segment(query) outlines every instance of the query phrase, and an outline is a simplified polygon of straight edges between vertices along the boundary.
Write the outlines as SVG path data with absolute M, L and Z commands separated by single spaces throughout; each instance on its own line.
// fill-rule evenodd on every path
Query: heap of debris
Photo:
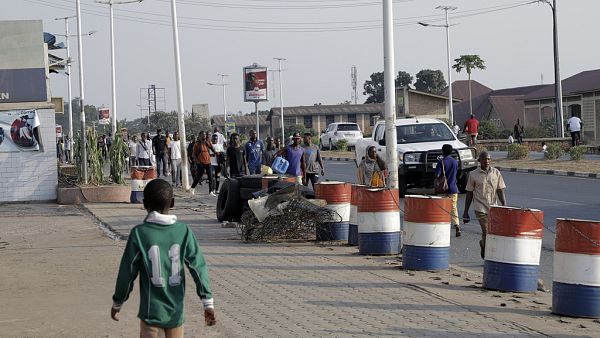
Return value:
M 327 224 L 338 217 L 337 213 L 324 207 L 314 200 L 309 200 L 304 197 L 300 188 L 294 184 L 269 195 L 265 194 L 257 200 L 252 200 L 251 210 L 248 210 L 242 214 L 240 222 L 241 237 L 243 241 L 250 242 L 278 241 L 287 240 L 308 240 L 315 239 L 316 229 L 327 229 Z

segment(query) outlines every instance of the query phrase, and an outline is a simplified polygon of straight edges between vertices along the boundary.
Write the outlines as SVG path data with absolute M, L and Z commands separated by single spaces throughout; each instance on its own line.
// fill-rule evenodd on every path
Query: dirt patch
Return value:
M 518 160 L 494 159 L 492 166 L 527 169 L 548 170 L 556 170 L 578 172 L 600 173 L 600 161 L 594 160 L 583 160 L 579 161 L 561 160 L 545 160 L 541 159 L 535 160 Z

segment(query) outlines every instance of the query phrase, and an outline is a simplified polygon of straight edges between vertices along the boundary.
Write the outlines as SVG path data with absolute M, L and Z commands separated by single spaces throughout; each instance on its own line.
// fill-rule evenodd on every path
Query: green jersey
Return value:
M 208 281 L 207 266 L 194 234 L 187 225 L 176 221 L 176 217 L 172 215 L 163 215 L 156 212 L 151 212 L 142 224 L 138 225 L 132 229 L 127 242 L 120 265 L 115 290 L 113 297 L 114 307 L 119 308 L 128 298 L 138 274 L 142 274 L 139 281 L 140 297 L 140 303 L 138 317 L 149 325 L 170 328 L 180 326 L 184 321 L 184 309 L 185 277 L 183 265 L 187 266 L 196 286 L 196 292 L 202 301 L 205 308 L 213 308 L 213 300 Z

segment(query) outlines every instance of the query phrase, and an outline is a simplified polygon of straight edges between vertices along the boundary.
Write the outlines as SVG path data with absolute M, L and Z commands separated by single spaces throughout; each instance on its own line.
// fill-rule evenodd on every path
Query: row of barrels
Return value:
M 400 218 L 401 208 L 398 190 L 388 189 L 374 189 L 342 182 L 324 182 L 316 184 L 315 197 L 326 200 L 334 216 L 329 223 L 317 230 L 317 240 L 330 240 L 347 241 L 349 245 L 357 245 L 360 255 L 394 255 L 402 252 L 403 268 L 409 270 L 443 270 L 449 268 L 451 227 L 451 200 L 442 196 L 407 195 L 404 201 L 404 218 Z M 488 289 L 517 292 L 535 292 L 537 288 L 544 224 L 544 216 L 542 210 L 495 206 L 489 211 L 489 225 L 486 241 L 483 277 L 483 287 Z M 554 262 L 552 311 L 557 314 L 579 317 L 600 317 L 600 221 L 557 219 Z

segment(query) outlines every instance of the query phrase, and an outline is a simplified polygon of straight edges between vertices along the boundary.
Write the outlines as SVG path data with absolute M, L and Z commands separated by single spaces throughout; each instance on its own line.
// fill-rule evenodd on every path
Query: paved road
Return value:
M 541 277 L 547 286 L 551 285 L 552 277 L 552 253 L 554 246 L 554 233 L 556 218 L 600 219 L 600 180 L 581 178 L 506 172 L 501 172 L 507 185 L 507 199 L 509 205 L 514 206 L 541 209 L 544 213 L 544 223 L 547 228 L 544 233 L 542 258 L 541 259 Z M 462 226 L 463 236 L 459 238 L 451 237 L 452 253 L 451 263 L 470 269 L 481 271 L 484 263 L 480 258 L 478 240 L 480 236 L 479 224 L 475 221 Z M 355 183 L 356 179 L 355 175 L 356 167 L 354 162 L 348 162 L 326 161 L 326 179 L 343 181 Z M 464 195 L 459 195 L 459 215 L 462 215 L 464 203 Z M 423 194 L 428 191 L 418 191 Z M 474 218 L 473 211 L 471 217 Z

